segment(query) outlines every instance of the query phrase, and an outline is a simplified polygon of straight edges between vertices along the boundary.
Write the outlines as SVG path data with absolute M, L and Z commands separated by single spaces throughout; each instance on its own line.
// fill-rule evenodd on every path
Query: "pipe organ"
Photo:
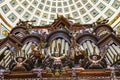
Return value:
M 48 48 L 47 54 L 48 53 L 54 54 L 56 51 L 59 51 L 62 56 L 62 54 L 67 54 L 69 49 L 70 49 L 69 43 L 64 39 L 62 38 L 57 38 L 59 39 L 54 39 L 52 42 L 52 43 Z M 51 46 L 51 50 L 50 48 Z M 61 50 L 59 50 L 59 49 L 60 49 Z
M 29 55 L 33 53 L 32 52 L 31 46 L 34 45 L 35 45 L 35 49 L 36 48 L 38 47 L 32 42 L 26 42 L 23 46 L 21 50 L 22 52 L 23 53 L 18 56 L 21 56 L 26 57 L 26 58 L 31 56 Z
M 11 55 L 11 51 L 7 49 L 8 47 L 7 46 L 3 48 L 0 50 L 0 53 L 4 55 L 3 59 L 0 61 L 0 64 L 6 68 L 8 67 L 11 60 L 12 60 Z
M 91 55 L 100 55 L 100 51 L 98 47 L 92 42 L 90 40 L 86 40 L 88 41 L 83 42 L 81 46 L 85 49 L 83 50 L 88 49 L 88 53 L 89 57 Z M 94 51 L 93 52 L 93 47 L 95 47 L 95 53 L 93 53 Z
M 95 80 L 98 78 L 100 79 L 100 77 L 104 75 L 104 77 L 110 77 L 111 79 L 110 73 L 111 69 L 117 64 L 119 67 L 120 55 L 120 36 L 117 36 L 114 32 L 112 28 L 106 24 L 102 24 L 100 23 L 95 25 L 91 24 L 79 24 L 69 23 L 68 19 L 67 19 L 62 16 L 58 16 L 58 19 L 54 20 L 53 24 L 51 24 L 43 26 L 34 26 L 30 25 L 31 28 L 29 29 L 19 25 L 13 29 L 10 33 L 7 38 L 2 41 L 0 41 L 0 65 L 6 68 L 9 68 L 10 71 L 5 74 L 2 75 L 4 75 L 6 79 L 11 78 L 22 78 L 20 77 L 29 78 L 40 79 L 45 77 L 46 80 L 49 80 L 50 76 L 52 80 L 52 78 L 69 77 L 77 79 L 81 79 L 81 77 L 87 80 L 91 77 L 95 77 Z M 106 51 L 108 52 L 104 55 L 105 51 L 103 53 L 102 50 L 107 47 Z M 54 55 L 55 51 L 60 53 L 60 55 L 56 54 Z M 20 23 L 22 24 L 28 22 L 21 21 Z M 45 30 L 48 31 L 47 34 L 43 31 Z M 87 55 L 86 54 L 86 49 L 88 50 Z M 106 67 L 108 67 L 108 65 L 110 65 L 110 69 Z M 116 72 L 120 75 L 120 71 Z M 86 79 L 84 77 L 90 77 Z M 110 31 L 106 33 L 106 31 Z M 6 46 L 10 46 L 9 48 Z M 82 53 L 84 54 L 80 54 L 80 52 Z M 30 32 L 33 31 L 34 29 L 34 32 Z M 16 37 L 15 35 L 16 32 Z M 10 45 L 5 45 L 8 44 Z M 18 71 L 20 70 L 21 72 Z
M 119 46 L 118 46 L 113 43 L 114 44 L 109 45 L 108 49 L 107 50 L 106 58 L 107 58 L 110 64 L 112 64 L 117 61 L 120 60 L 120 50 Z

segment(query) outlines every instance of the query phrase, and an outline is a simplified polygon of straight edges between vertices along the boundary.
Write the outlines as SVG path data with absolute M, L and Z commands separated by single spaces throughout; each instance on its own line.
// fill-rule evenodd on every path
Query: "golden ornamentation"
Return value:
M 8 36 L 8 32 L 9 31 L 5 30 L 3 31 L 2 32 L 2 33 L 4 36 Z
M 120 34 L 120 26 L 117 27 L 117 32 L 119 32 Z

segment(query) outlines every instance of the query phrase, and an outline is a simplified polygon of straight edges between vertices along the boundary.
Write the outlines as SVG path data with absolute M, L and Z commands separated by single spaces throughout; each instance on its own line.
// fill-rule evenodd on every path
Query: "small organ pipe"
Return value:
M 31 48 L 30 48 L 27 54 L 31 54 L 32 52 Z
M 11 58 L 10 53 L 12 52 L 8 50 L 8 51 L 4 58 L 5 59 L 10 56 Z
M 112 46 L 109 46 L 109 47 L 114 55 L 117 55 L 116 51 L 114 50 Z
M 114 57 L 114 56 L 111 51 L 112 50 L 108 49 L 109 54 L 113 59 Z
M 9 63 L 11 62 L 11 58 L 5 65 L 6 68 L 9 67 Z
M 107 64 L 111 64 L 111 63 L 108 58 L 108 56 L 106 56 L 106 58 Z
M 0 55 L 8 48 L 6 47 L 5 47 L 0 50 Z
M 22 48 L 23 52 L 27 46 L 27 44 L 25 43 Z
M 110 54 L 108 53 L 106 54 L 108 58 L 112 65 L 113 61 L 112 58 L 108 55 Z
M 29 42 L 26 48 L 25 49 L 25 55 L 27 53 L 32 44 L 32 42 Z
M 7 54 L 9 51 L 10 50 L 6 50 L 4 53 L 4 55 L 8 55 Z
M 120 53 L 120 49 L 117 45 L 116 47 L 115 44 L 112 44 L 112 46 L 115 50 L 117 53 L 118 55 Z
M 10 60 L 10 56 L 6 59 L 5 58 L 5 62 L 4 60 L 5 64 Z

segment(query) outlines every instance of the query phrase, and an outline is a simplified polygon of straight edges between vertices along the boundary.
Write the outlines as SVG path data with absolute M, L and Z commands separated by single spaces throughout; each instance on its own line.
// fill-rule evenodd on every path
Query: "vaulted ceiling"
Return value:
M 11 30 L 12 27 L 15 27 L 16 23 L 20 20 L 18 19 L 27 20 L 35 20 L 37 21 L 33 24 L 36 25 L 40 25 L 51 24 L 57 16 L 57 14 L 65 16 L 67 18 L 69 16 L 75 19 L 72 21 L 75 23 L 79 23 L 83 24 L 95 22 L 100 17 L 104 19 L 108 17 L 109 17 L 109 22 L 111 25 L 113 24 L 115 20 L 112 19 L 116 19 L 117 23 L 113 25 L 113 27 L 117 24 L 118 26 L 118 21 L 120 24 L 120 12 L 119 14 L 120 8 L 120 1 L 118 0 L 0 0 L 0 17 L 1 17 L 0 21 L 4 23 L 1 24 L 8 30 Z M 116 18 L 117 16 L 117 20 Z

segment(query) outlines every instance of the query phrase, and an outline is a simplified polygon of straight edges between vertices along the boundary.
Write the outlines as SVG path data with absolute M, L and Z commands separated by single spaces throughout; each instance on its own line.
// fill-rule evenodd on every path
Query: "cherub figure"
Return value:
M 14 60 L 16 64 L 16 65 L 13 69 L 13 71 L 26 71 L 26 69 L 23 64 L 25 63 L 27 59 L 26 59 L 22 57 L 16 57 L 18 58 L 14 58 Z
M 63 54 L 63 56 L 60 56 L 59 52 L 55 52 L 55 56 L 51 56 L 50 54 L 50 59 L 54 60 L 53 65 L 62 65 L 62 61 L 60 60 L 65 59 L 66 55 L 67 54 Z
M 98 55 L 93 55 L 91 60 L 90 56 L 88 56 L 89 63 L 90 61 L 91 63 L 89 67 L 96 66 L 100 67 L 98 68 L 103 68 L 103 66 L 99 63 L 101 63 L 104 57 L 107 52 L 106 50 L 104 54 L 103 52 L 103 56 L 101 52 L 100 59 L 98 59 Z M 95 50 L 92 52 L 95 53 Z

